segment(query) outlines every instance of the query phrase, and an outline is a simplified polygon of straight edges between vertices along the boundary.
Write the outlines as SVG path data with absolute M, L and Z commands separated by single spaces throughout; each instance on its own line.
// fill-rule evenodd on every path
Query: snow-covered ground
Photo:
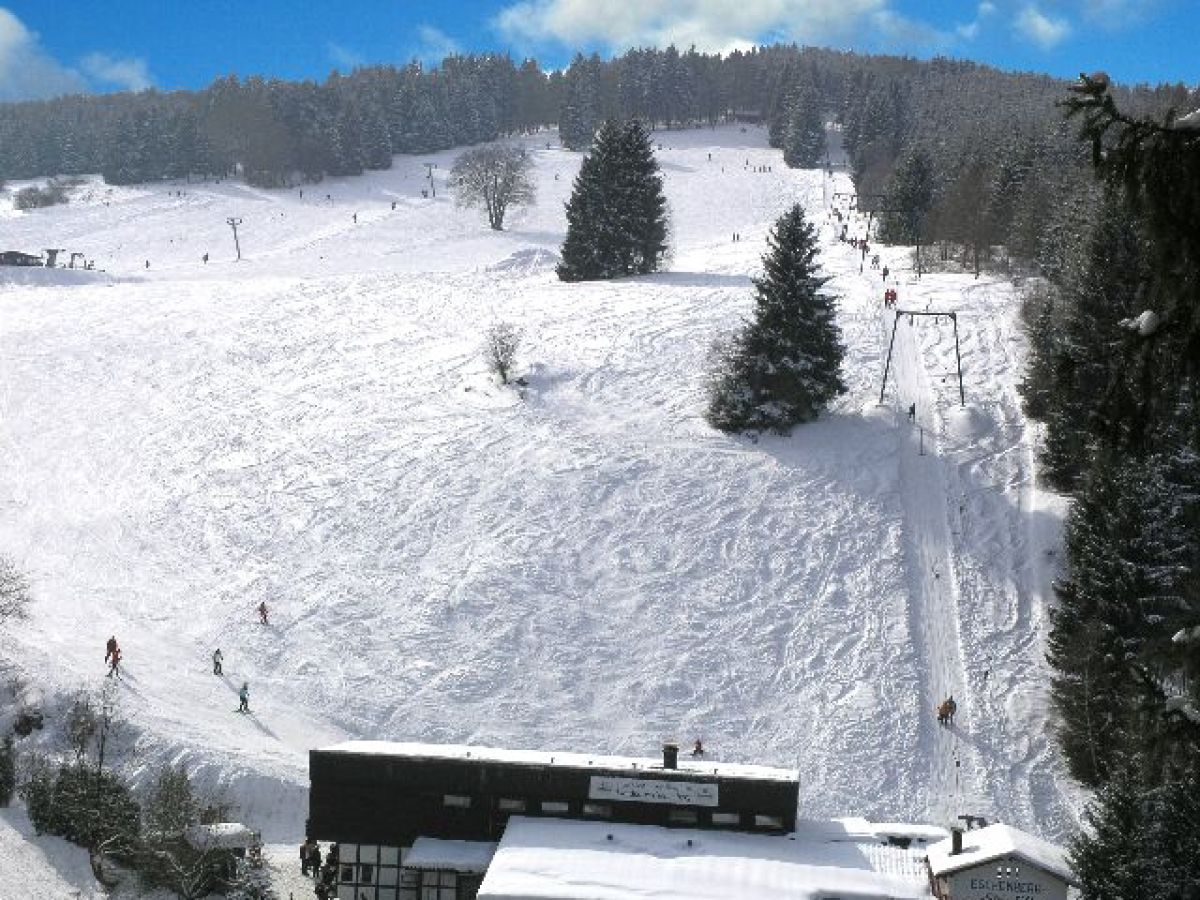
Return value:
M 729 128 L 658 134 L 675 244 L 669 272 L 605 283 L 561 284 L 552 273 L 578 156 L 533 138 L 539 205 L 510 212 L 505 233 L 490 232 L 481 212 L 456 208 L 444 182 L 454 155 L 397 159 L 394 170 L 287 191 L 261 191 L 232 182 L 111 188 L 92 181 L 66 206 L 16 215 L 0 198 L 0 249 L 84 251 L 103 273 L 0 269 L 0 549 L 31 575 L 38 601 L 31 618 L 0 635 L 5 668 L 57 698 L 102 682 L 105 638 L 115 633 L 126 655 L 119 708 L 137 745 L 128 765 L 135 775 L 164 760 L 181 761 L 238 797 L 242 817 L 279 842 L 299 841 L 306 817 L 307 749 L 347 739 L 438 741 L 652 756 L 663 738 L 702 739 L 720 759 L 800 768 L 802 816 L 938 822 L 975 812 L 1057 839 L 1072 828 L 1079 802 L 1056 759 L 1048 715 L 1042 642 L 1060 511 L 1034 484 L 1033 435 L 1015 396 L 1021 353 L 1013 286 L 989 277 L 913 275 L 902 249 L 883 249 L 903 308 L 957 310 L 967 406 L 959 408 L 951 320 L 900 318 L 885 403 L 877 403 L 893 315 L 881 309 L 882 281 L 836 233 L 828 211 L 849 177 L 786 169 L 760 129 Z M 701 419 L 706 348 L 751 310 L 751 284 L 773 219 L 799 201 L 822 230 L 824 266 L 841 301 L 850 391 L 827 417 L 786 437 L 736 438 L 715 433 Z M 502 319 L 524 328 L 523 391 L 498 387 L 477 352 L 485 327 Z M 951 692 L 959 704 L 954 728 L 939 728 L 932 707 Z M 250 681 L 252 716 L 234 714 L 241 682 Z M 422 198 L 427 161 L 435 161 L 436 198 Z M 238 217 L 243 260 L 236 263 L 228 217 Z M 210 653 L 223 649 L 226 677 L 212 675 Z M 271 607 L 270 626 L 257 623 L 259 601 Z

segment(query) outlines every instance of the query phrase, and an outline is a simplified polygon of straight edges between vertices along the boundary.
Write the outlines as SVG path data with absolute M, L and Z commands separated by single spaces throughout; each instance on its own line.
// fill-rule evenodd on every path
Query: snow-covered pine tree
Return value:
M 726 432 L 769 431 L 785 434 L 795 425 L 814 419 L 836 396 L 846 391 L 841 372 L 844 349 L 835 316 L 835 300 L 821 290 L 828 279 L 818 274 L 816 233 L 798 204 L 780 218 L 768 238 L 769 251 L 763 259 L 765 273 L 754 281 L 756 295 L 754 318 L 739 331 L 719 355 L 710 378 L 706 420 L 716 428 Z
M 598 130 L 591 152 L 583 161 L 566 208 L 568 227 L 557 272 L 563 281 L 596 280 L 655 271 L 666 248 L 667 226 L 666 203 L 658 168 L 646 129 L 637 121 L 621 123 L 608 121 Z
M 1139 900 L 1144 897 L 1192 900 L 1200 895 L 1200 830 L 1195 826 L 1200 817 L 1200 776 L 1193 772 L 1166 784 L 1157 784 L 1153 778 L 1147 779 L 1137 758 L 1119 768 L 1111 781 L 1100 790 L 1085 812 L 1088 828 L 1082 829 L 1070 847 L 1069 861 L 1080 882 L 1080 900 Z
M 1035 377 L 1045 379 L 1040 388 L 1045 398 L 1046 441 L 1040 456 L 1045 479 L 1057 488 L 1069 491 L 1088 468 L 1092 447 L 1097 441 L 1128 447 L 1137 440 L 1127 428 L 1135 418 L 1130 411 L 1139 403 L 1137 388 L 1120 376 L 1122 357 L 1133 335 L 1120 323 L 1137 314 L 1140 292 L 1147 277 L 1141 233 L 1117 192 L 1112 191 L 1099 209 L 1089 233 L 1067 260 L 1060 277 L 1060 303 L 1055 318 L 1042 323 L 1048 332 L 1034 337 L 1035 352 L 1029 362 L 1042 364 L 1044 370 Z
M 784 161 L 791 168 L 814 168 L 821 164 L 825 156 L 826 144 L 824 120 L 819 97 L 815 91 L 809 88 L 797 90 L 793 95 L 787 113 L 786 129 L 783 136 L 782 146 Z
M 1053 390 L 1053 373 L 1056 331 L 1056 292 L 1049 286 L 1038 284 L 1023 298 L 1022 315 L 1028 346 L 1024 377 L 1017 387 L 1022 400 L 1022 409 L 1027 417 L 1044 422 L 1050 413 Z
M 1178 694 L 1188 682 L 1186 655 L 1173 646 L 1172 635 L 1200 617 L 1200 602 L 1195 589 L 1200 552 L 1196 523 L 1200 518 L 1200 477 L 1191 469 L 1195 454 L 1154 454 L 1143 459 L 1100 452 L 1069 516 L 1065 538 L 1070 561 L 1069 575 L 1056 584 L 1058 604 L 1052 611 L 1048 656 L 1055 669 L 1053 695 L 1061 717 L 1060 741 L 1073 774 L 1088 785 L 1105 781 L 1119 757 L 1137 748 L 1145 760 L 1160 759 L 1166 769 L 1177 756 L 1172 747 L 1176 740 L 1200 742 L 1200 728 L 1174 727 L 1166 705 L 1167 697 Z
M 587 58 L 578 53 L 565 75 L 565 93 L 559 119 L 559 133 L 563 145 L 572 150 L 584 150 L 591 144 L 601 117 L 600 88 L 600 75 L 602 64 L 597 55 Z
M 934 195 L 933 169 L 929 157 L 920 149 L 912 149 L 898 164 L 886 194 L 886 211 L 881 214 L 879 237 L 884 243 L 901 244 L 914 244 L 923 233 L 924 219 L 933 205 Z

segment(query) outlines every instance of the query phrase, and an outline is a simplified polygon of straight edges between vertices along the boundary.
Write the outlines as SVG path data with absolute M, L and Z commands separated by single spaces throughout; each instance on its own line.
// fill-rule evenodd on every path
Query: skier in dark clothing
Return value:
M 223 675 L 223 671 L 222 667 L 223 657 L 221 650 L 217 648 L 212 655 L 213 665 L 213 674 L 219 676 Z
M 268 616 L 268 608 L 264 601 L 259 604 L 258 608 L 261 624 L 265 625 L 269 625 Z
M 249 713 L 250 711 L 248 707 L 249 695 L 249 691 L 248 682 L 244 682 L 239 692 L 239 698 L 240 704 L 237 711 L 243 713 Z
M 301 874 L 307 876 L 310 874 L 310 841 L 307 840 L 299 846 L 299 853 L 301 864 Z
M 119 679 L 120 675 L 119 666 L 121 659 L 121 651 L 119 647 L 115 647 L 111 655 L 110 668 L 108 676 L 116 675 Z
M 908 419 L 911 421 L 915 421 L 916 406 L 915 402 L 910 405 L 908 412 Z
M 692 757 L 703 757 L 705 752 L 704 750 L 701 739 L 696 738 L 692 752 Z
M 105 663 L 109 662 L 111 657 L 118 651 L 118 644 L 115 635 L 109 638 L 106 643 L 106 653 L 104 659 Z

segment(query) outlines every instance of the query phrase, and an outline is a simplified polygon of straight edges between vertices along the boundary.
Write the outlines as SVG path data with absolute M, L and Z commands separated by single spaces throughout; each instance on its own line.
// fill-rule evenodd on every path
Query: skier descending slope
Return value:
M 239 699 L 240 703 L 237 711 L 241 713 L 251 713 L 248 706 L 249 698 L 249 689 L 248 682 L 244 682 L 239 692 Z

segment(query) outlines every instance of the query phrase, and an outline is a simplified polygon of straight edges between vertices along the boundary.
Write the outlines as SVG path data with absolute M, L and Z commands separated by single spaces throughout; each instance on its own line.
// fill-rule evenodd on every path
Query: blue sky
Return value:
M 63 92 L 195 88 L 227 73 L 322 79 L 334 68 L 344 71 L 361 64 L 419 59 L 431 63 L 454 51 L 496 50 L 537 57 L 546 68 L 564 65 L 576 49 L 614 53 L 635 45 L 693 45 L 711 52 L 778 40 L 864 51 L 969 58 L 1008 69 L 1039 71 L 1065 77 L 1102 68 L 1121 82 L 1200 82 L 1200 61 L 1194 51 L 1200 31 L 1200 0 L 238 0 L 0 0 L 0 100 L 48 96 Z

